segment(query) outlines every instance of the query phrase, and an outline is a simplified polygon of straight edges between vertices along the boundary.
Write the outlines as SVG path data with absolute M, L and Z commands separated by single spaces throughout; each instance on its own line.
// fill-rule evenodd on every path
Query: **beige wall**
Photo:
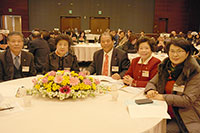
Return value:
M 110 29 L 116 30 L 120 28 L 125 30 L 130 29 L 136 32 L 139 32 L 143 30 L 148 33 L 149 32 L 153 32 L 154 10 L 154 6 L 155 0 L 29 0 L 29 30 L 32 30 L 37 27 L 42 29 L 51 30 L 55 27 L 60 27 L 60 16 L 81 16 L 81 30 L 89 29 L 89 16 L 98 17 L 110 17 Z M 68 14 L 68 9 L 73 11 L 72 15 Z M 102 15 L 98 15 L 98 10 L 102 10 Z M 61 5 L 57 4 L 61 2 Z M 86 16 L 86 19 L 83 17 Z

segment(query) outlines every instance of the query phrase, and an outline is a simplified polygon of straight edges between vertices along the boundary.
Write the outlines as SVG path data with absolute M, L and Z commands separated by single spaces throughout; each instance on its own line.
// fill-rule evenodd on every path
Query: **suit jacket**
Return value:
M 33 40 L 30 45 L 29 51 L 34 55 L 34 60 L 37 72 L 40 73 L 44 74 L 44 73 L 48 71 L 48 55 L 50 54 L 50 50 L 48 44 L 46 40 L 40 38 L 36 38 L 38 39 Z
M 123 77 L 125 73 L 128 69 L 130 64 L 130 61 L 129 61 L 127 53 L 126 53 L 123 51 L 117 48 L 114 48 L 113 51 L 111 60 L 110 71 L 111 75 L 115 74 L 113 73 L 117 73 L 122 77 Z M 92 74 L 96 73 L 98 75 L 102 75 L 102 71 L 103 57 L 104 53 L 103 49 L 99 49 L 101 50 L 96 51 L 93 56 L 93 61 L 87 69 Z M 117 72 L 113 71 L 112 70 L 112 66 L 118 66 L 119 68 L 119 70 Z
M 13 79 L 14 77 L 14 66 L 12 56 L 10 50 L 11 49 L 7 49 L 7 50 L 1 53 L 0 54 L 0 82 Z M 21 65 L 20 69 L 22 77 L 25 77 L 32 76 L 36 75 L 36 71 L 34 63 L 34 58 L 32 54 L 28 52 L 22 51 L 21 52 Z M 29 67 L 29 71 L 27 72 L 22 71 L 23 66 Z
M 55 71 L 59 70 L 59 60 L 61 61 L 63 58 L 63 65 L 61 67 L 64 69 L 69 69 L 71 71 L 79 72 L 79 67 L 77 59 L 75 55 L 72 55 L 70 52 L 67 56 L 60 58 L 62 57 L 57 56 L 55 52 L 52 52 L 49 56 L 49 70 L 55 70 Z

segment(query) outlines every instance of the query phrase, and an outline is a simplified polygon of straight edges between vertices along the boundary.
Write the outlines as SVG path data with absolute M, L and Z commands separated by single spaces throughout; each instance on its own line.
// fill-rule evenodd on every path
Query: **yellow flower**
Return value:
M 80 76 L 76 73 L 74 73 L 74 76 L 76 77 Z
M 85 86 L 85 84 L 84 83 L 80 83 L 79 85 L 79 89 L 82 90 L 84 90 Z
M 85 90 L 87 90 L 91 89 L 91 86 L 89 85 L 85 85 Z
M 85 78 L 82 76 L 77 77 L 81 80 L 83 80 Z
M 88 78 L 92 81 L 90 82 L 93 82 L 93 78 L 91 77 Z
M 74 90 L 79 90 L 79 85 L 74 85 L 76 86 L 72 86 L 71 89 Z
M 47 92 L 51 92 L 51 88 L 49 88 L 48 87 Z
M 48 81 L 54 80 L 55 77 L 53 76 L 49 76 L 48 79 Z
M 48 76 L 48 73 L 47 73 L 43 76 L 46 77 Z
M 60 88 L 60 86 L 55 83 L 54 82 L 52 89 L 54 91 L 61 89 Z
M 47 84 L 43 84 L 43 85 L 46 89 L 51 88 L 53 81 L 51 81 L 51 82 Z
M 95 91 L 96 90 L 96 86 L 95 83 L 92 83 L 92 87 Z
M 75 77 L 75 75 L 79 75 L 73 71 L 71 73 L 72 78 L 73 77 Z
M 63 81 L 61 83 L 62 86 L 65 86 L 70 83 L 69 76 L 63 76 Z
M 39 90 L 40 89 L 40 85 L 38 83 L 37 85 L 36 83 L 35 88 Z
M 49 84 L 45 83 L 43 84 L 44 88 L 47 88 L 48 85 Z
M 63 70 L 62 70 L 58 70 L 57 72 L 62 74 L 63 76 L 64 72 Z

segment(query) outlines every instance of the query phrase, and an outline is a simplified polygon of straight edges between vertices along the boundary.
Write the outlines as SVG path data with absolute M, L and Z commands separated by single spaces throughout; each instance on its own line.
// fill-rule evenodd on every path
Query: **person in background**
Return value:
M 21 33 L 17 32 L 13 32 L 9 33 L 7 42 L 9 47 L 9 48 L 5 50 L 6 51 L 0 53 L 0 82 L 14 79 L 21 78 L 25 77 L 32 76 L 36 75 L 36 71 L 34 62 L 34 58 L 32 54 L 28 52 L 22 51 L 23 45 L 23 36 Z
M 73 43 L 73 44 L 77 44 L 78 43 L 77 39 L 77 35 L 73 32 L 72 34 L 72 38 L 71 36 Z
M 165 43 L 166 43 L 163 36 L 159 36 L 158 38 L 155 46 L 156 46 L 155 49 L 156 52 L 160 52 L 158 51 L 162 52 L 166 52 L 166 50 L 165 46 L 166 48 Z
M 177 35 L 176 31 L 172 30 L 174 31 L 171 31 L 170 36 L 170 38 L 176 38 L 177 36 Z
M 144 37 L 145 36 L 145 32 L 143 31 L 140 32 L 140 37 Z
M 48 70 L 48 56 L 50 52 L 50 49 L 48 44 L 47 41 L 41 38 L 41 33 L 38 31 L 33 31 L 32 34 L 32 40 L 30 44 L 29 52 L 31 52 L 34 56 L 34 60 L 36 67 L 37 73 L 40 74 L 45 74 Z
M 140 36 L 137 34 L 131 34 L 128 40 L 128 42 L 127 42 L 123 45 L 117 48 L 119 48 L 123 50 L 127 53 L 137 53 L 137 48 L 136 43 Z
M 0 48 L 1 50 L 5 50 L 7 47 L 7 37 L 2 33 L 0 33 Z
M 133 34 L 131 30 L 128 30 L 127 33 L 127 38 L 129 38 L 131 34 Z
M 78 42 L 81 43 L 86 42 L 86 38 L 85 33 L 84 31 L 81 31 L 78 38 Z
M 101 47 L 103 48 L 95 52 L 93 56 L 93 60 L 89 67 L 83 72 L 87 75 L 88 75 L 96 73 L 98 75 L 100 75 L 111 76 L 112 78 L 117 80 L 122 78 L 127 70 L 130 64 L 130 62 L 126 53 L 120 49 L 114 48 L 114 39 L 112 35 L 106 32 L 101 35 L 100 39 Z
M 128 40 L 128 38 L 126 36 L 124 31 L 120 31 L 119 34 L 119 41 L 117 42 L 119 42 L 117 46 L 118 47 L 124 45 Z
M 157 75 L 152 79 L 148 83 L 145 90 L 145 93 L 148 98 L 155 100 L 162 100 L 167 102 L 168 106 L 168 112 L 172 119 L 167 121 L 167 133 L 180 133 L 178 132 L 186 133 L 190 132 L 191 133 L 198 133 L 200 130 L 200 81 L 200 66 L 196 61 L 191 55 L 191 47 L 190 43 L 186 40 L 181 38 L 177 38 L 171 40 L 166 47 L 169 57 L 163 60 L 163 61 L 159 66 Z
M 50 52 L 49 59 L 49 68 L 50 72 L 52 70 L 56 71 L 59 70 L 67 70 L 72 71 L 79 72 L 79 67 L 76 55 L 75 55 L 70 52 L 70 48 L 73 43 L 70 37 L 67 35 L 61 34 L 63 35 L 59 35 L 56 39 L 56 51 L 51 53 Z
M 150 80 L 156 75 L 157 71 L 158 64 L 161 62 L 160 60 L 152 56 L 152 52 L 154 51 L 153 47 L 155 44 L 155 42 L 151 39 L 148 37 L 143 37 L 138 40 L 136 46 L 137 44 L 138 55 L 139 53 L 140 57 L 134 58 L 132 61 L 131 65 L 123 78 L 123 82 L 127 85 L 130 85 L 136 87 L 145 87 L 149 80 Z
M 117 46 L 119 37 L 116 31 L 115 30 L 111 30 L 110 33 L 114 38 L 114 47 L 116 47 Z
M 50 37 L 50 35 L 48 31 L 44 30 L 41 32 L 41 38 L 47 41 L 48 43 L 49 49 L 50 47 L 50 52 L 52 52 L 56 50 L 55 41 L 55 39 Z

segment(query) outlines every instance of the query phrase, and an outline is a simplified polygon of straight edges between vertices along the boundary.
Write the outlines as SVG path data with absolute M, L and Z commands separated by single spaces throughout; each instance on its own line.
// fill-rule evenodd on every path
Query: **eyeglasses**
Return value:
M 182 54 L 186 52 L 183 50 L 173 51 L 175 50 L 170 50 L 169 53 L 174 54 L 175 54 L 175 53 L 179 55 L 180 54 Z

